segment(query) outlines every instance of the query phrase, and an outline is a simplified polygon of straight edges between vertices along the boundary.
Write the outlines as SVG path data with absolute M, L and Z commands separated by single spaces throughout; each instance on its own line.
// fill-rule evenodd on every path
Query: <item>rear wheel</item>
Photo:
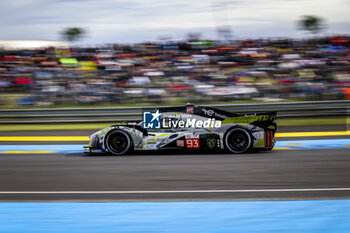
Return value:
M 131 141 L 129 134 L 122 130 L 115 130 L 107 134 L 105 141 L 107 150 L 114 155 L 122 155 L 126 153 L 130 150 L 132 144 Z
M 230 152 L 235 153 L 243 153 L 245 152 L 251 147 L 252 143 L 251 135 L 250 134 L 246 129 L 242 128 L 233 128 L 226 132 L 224 143 L 225 141 L 225 146 Z

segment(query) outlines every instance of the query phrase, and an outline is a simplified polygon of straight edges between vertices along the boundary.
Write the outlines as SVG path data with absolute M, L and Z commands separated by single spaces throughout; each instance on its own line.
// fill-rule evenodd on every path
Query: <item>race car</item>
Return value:
M 161 150 L 170 150 L 174 149 L 181 150 L 225 150 L 231 153 L 243 153 L 253 149 L 268 150 L 272 150 L 275 144 L 275 134 L 277 127 L 275 122 L 276 116 L 276 112 L 238 114 L 211 107 L 201 106 L 195 106 L 190 103 L 185 106 L 177 107 L 163 107 L 154 109 L 154 111 L 143 111 L 143 120 L 138 122 L 125 122 L 113 125 L 97 132 L 91 135 L 89 146 L 84 146 L 84 152 L 89 154 L 94 153 L 110 153 L 114 155 L 124 155 L 132 151 Z

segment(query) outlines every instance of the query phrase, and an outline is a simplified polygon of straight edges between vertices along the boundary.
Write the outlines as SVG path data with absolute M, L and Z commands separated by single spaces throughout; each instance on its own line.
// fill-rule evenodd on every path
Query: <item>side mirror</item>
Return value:
M 144 136 L 148 136 L 148 131 L 146 129 L 142 129 L 143 135 Z

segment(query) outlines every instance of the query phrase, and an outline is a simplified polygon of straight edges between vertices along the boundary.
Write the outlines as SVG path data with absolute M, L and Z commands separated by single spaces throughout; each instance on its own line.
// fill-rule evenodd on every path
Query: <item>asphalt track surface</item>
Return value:
M 202 152 L 181 154 L 177 152 L 137 153 L 126 156 L 112 156 L 108 155 L 86 156 L 79 154 L 0 154 L 0 201 L 161 201 L 178 200 L 182 201 L 221 200 L 278 200 L 350 198 L 350 149 L 312 149 L 310 150 L 277 150 L 270 152 L 251 153 L 240 155 L 220 153 L 215 154 Z M 11 135 L 1 131 L 1 135 L 13 136 L 62 135 L 76 136 L 89 134 L 93 131 L 61 131 L 29 131 L 15 132 Z M 294 127 L 290 129 L 284 128 L 281 132 L 301 132 L 301 128 Z M 331 126 L 323 130 L 345 130 Z M 316 130 L 303 127 L 303 131 Z
M 270 153 L 254 153 L 241 155 L 221 154 L 155 154 L 137 154 L 126 156 L 83 156 L 79 154 L 33 155 L 0 155 L 0 201 L 57 200 L 80 200 L 85 201 L 130 200 L 205 200 L 272 199 L 299 199 L 350 198 L 350 190 L 332 190 L 332 188 L 350 188 L 350 149 L 329 149 L 327 150 L 306 150 L 274 151 Z M 16 191 L 50 191 L 50 193 L 16 193 Z M 132 191 L 136 193 L 105 193 L 99 191 Z M 143 191 L 175 191 L 180 192 L 170 193 L 148 193 Z M 190 192 L 194 190 L 219 190 L 216 192 Z M 241 192 L 221 192 L 220 190 L 244 190 Z M 301 191 L 304 189 L 317 189 L 312 191 Z M 13 191 L 13 193 L 2 193 L 5 191 Z M 288 191 L 270 191 L 285 189 Z M 325 190 L 316 191 L 321 188 Z M 64 191 L 69 193 L 59 193 Z

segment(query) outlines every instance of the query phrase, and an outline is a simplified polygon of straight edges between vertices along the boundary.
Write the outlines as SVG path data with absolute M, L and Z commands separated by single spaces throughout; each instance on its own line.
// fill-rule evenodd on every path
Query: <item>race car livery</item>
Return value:
M 95 133 L 90 136 L 90 145 L 84 147 L 84 153 L 110 153 L 116 155 L 123 155 L 133 150 L 165 150 L 167 149 L 194 150 L 202 149 L 207 150 L 226 150 L 231 153 L 243 153 L 252 149 L 271 150 L 275 144 L 275 134 L 277 127 L 275 122 L 276 116 L 276 112 L 237 114 L 210 107 L 189 105 L 181 107 L 164 107 L 155 109 L 153 112 L 144 112 L 144 117 L 143 121 L 121 123 L 110 126 Z

